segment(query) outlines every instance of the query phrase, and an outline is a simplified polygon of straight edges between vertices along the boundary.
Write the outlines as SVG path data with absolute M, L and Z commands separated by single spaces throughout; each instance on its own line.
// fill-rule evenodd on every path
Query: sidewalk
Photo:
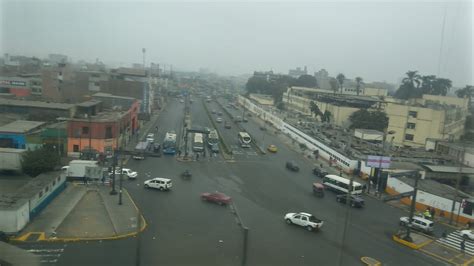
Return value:
M 145 229 L 146 225 L 144 218 L 140 214 L 140 230 L 138 230 L 138 209 L 128 193 L 124 188 L 122 198 L 122 205 L 118 204 L 120 194 L 110 195 L 111 187 L 101 184 L 93 184 L 85 185 L 81 183 L 75 184 L 70 184 L 64 192 L 54 199 L 52 203 L 46 207 L 40 215 L 35 219 L 22 231 L 22 235 L 12 240 L 17 241 L 70 241 L 93 240 L 109 240 L 132 236 Z M 32 235 L 40 235 L 33 239 Z

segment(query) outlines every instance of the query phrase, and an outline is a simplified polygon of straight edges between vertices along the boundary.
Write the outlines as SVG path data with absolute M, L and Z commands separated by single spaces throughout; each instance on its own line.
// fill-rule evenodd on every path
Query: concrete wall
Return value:
M 418 189 L 417 197 L 416 208 L 419 211 L 424 211 L 428 207 L 432 207 L 436 209 L 436 215 L 443 215 L 450 218 L 453 201 L 449 199 L 438 196 Z M 397 178 L 394 178 L 389 175 L 388 179 L 387 184 L 386 192 L 393 195 L 405 192 L 412 191 L 413 187 L 409 185 Z M 461 209 L 459 217 L 459 222 L 464 223 L 470 220 L 474 220 L 474 216 L 472 215 L 463 214 Z M 460 202 L 456 202 L 454 212 L 454 220 L 458 219 L 457 215 L 460 208 Z M 405 198 L 400 201 L 408 205 L 411 203 L 411 198 Z
M 39 214 L 40 211 L 49 204 L 49 202 L 57 196 L 65 187 L 66 177 L 58 174 L 57 177 L 48 184 L 36 195 L 32 195 L 29 201 L 29 205 L 30 217 L 32 218 Z

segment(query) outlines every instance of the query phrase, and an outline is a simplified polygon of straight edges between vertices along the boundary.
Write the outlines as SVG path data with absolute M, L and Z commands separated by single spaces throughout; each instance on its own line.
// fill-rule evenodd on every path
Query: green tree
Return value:
M 360 109 L 352 114 L 349 118 L 351 122 L 351 128 L 372 129 L 376 130 L 383 131 L 387 128 L 389 120 L 385 112 L 377 111 L 369 111 L 366 109 Z
M 21 162 L 23 172 L 30 176 L 35 177 L 42 173 L 54 170 L 55 166 L 59 165 L 60 161 L 60 157 L 57 152 L 51 147 L 46 145 L 41 148 L 31 151 L 27 151 L 23 154 Z
M 338 83 L 336 79 L 334 78 L 330 78 L 329 83 L 331 87 L 332 92 L 333 90 L 334 95 L 336 94 L 338 87 Z
M 322 121 L 323 122 L 325 122 L 329 123 L 330 121 L 331 115 L 332 115 L 330 111 L 326 110 L 325 111 L 322 118 L 323 118 Z
M 408 75 L 402 81 L 402 83 L 397 91 L 396 90 L 395 96 L 396 98 L 403 99 L 417 98 L 421 97 L 422 93 L 420 88 L 421 82 L 421 78 L 417 71 L 409 71 L 405 74 Z
M 440 95 L 445 96 L 452 86 L 452 81 L 448 79 L 444 78 L 437 78 L 435 81 L 434 85 L 433 90 L 431 93 L 431 94 L 436 95 Z
M 422 94 L 432 94 L 434 90 L 436 79 L 437 79 L 435 75 L 429 75 L 425 76 L 421 76 L 420 79 L 421 83 L 420 84 L 420 89 Z
M 296 81 L 295 79 L 294 85 L 297 86 L 313 88 L 315 88 L 319 85 L 317 85 L 317 81 L 315 77 L 310 75 L 301 75 Z
M 323 114 L 317 104 L 313 101 L 311 101 L 310 104 L 310 109 L 311 113 L 312 113 L 316 116 L 320 116 L 321 120 L 323 120 Z
M 260 93 L 269 94 L 270 90 L 270 85 L 268 81 L 266 79 L 258 77 L 253 76 L 249 78 L 246 84 L 246 89 L 248 93 Z
M 468 98 L 468 102 L 470 105 L 471 101 L 471 100 L 474 95 L 474 87 L 471 85 L 466 85 L 465 87 L 456 91 L 456 95 L 460 98 L 464 98 L 466 97 Z
M 359 95 L 361 90 L 361 86 L 363 83 L 363 79 L 361 77 L 357 77 L 355 78 L 356 84 L 356 93 L 358 97 Z
M 340 73 L 336 76 L 336 78 L 339 84 L 340 88 L 340 92 L 342 95 L 343 85 L 345 78 L 344 74 Z

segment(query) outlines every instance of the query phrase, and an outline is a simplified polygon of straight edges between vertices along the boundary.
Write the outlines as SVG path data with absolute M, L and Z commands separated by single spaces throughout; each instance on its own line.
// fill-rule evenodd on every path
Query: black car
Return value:
M 299 167 L 294 161 L 290 161 L 286 163 L 286 168 L 292 171 L 298 172 L 299 171 Z
M 364 199 L 362 197 L 355 195 L 350 195 L 349 198 L 350 206 L 352 207 L 356 207 L 360 208 L 364 207 L 365 203 Z M 347 194 L 340 194 L 336 196 L 336 199 L 337 201 L 346 204 Z
M 154 143 L 153 146 L 153 151 L 156 152 L 160 152 L 161 148 L 160 144 L 158 143 Z
M 317 167 L 313 169 L 313 174 L 321 178 L 326 177 L 324 176 L 328 175 L 328 172 L 327 172 L 322 169 L 318 167 Z

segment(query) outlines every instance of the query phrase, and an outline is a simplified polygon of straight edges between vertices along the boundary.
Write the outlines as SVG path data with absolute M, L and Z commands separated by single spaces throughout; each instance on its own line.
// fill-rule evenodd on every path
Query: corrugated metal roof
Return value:
M 32 121 L 22 120 L 18 120 L 0 127 L 0 132 L 17 133 L 25 133 L 38 127 L 46 123 L 44 122 Z
M 434 172 L 451 173 L 457 173 L 474 174 L 474 168 L 467 167 L 453 166 L 448 166 L 430 165 L 422 165 L 426 168 Z

